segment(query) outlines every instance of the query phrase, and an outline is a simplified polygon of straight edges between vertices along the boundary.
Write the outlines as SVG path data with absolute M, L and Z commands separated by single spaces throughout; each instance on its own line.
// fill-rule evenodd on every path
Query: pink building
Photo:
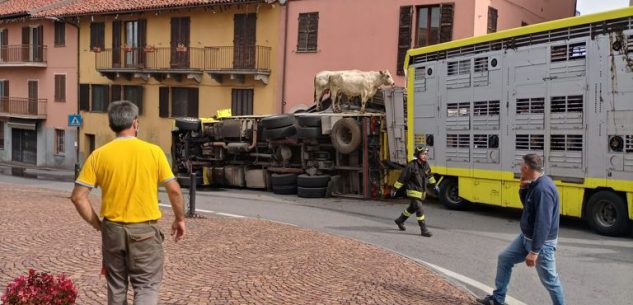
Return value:
M 285 79 L 279 89 L 282 93 L 281 112 L 292 112 L 312 106 L 314 98 L 313 87 L 313 77 L 317 72 L 325 70 L 389 70 L 399 86 L 405 85 L 401 70 L 406 49 L 469 37 L 575 15 L 576 0 L 411 0 L 290 0 L 285 7 L 286 11 L 282 15 L 286 40 L 284 65 Z
M 31 1 L 9 0 L 0 4 L 0 161 L 22 163 L 46 167 L 73 168 L 76 161 L 75 154 L 76 128 L 68 127 L 68 115 L 77 113 L 77 30 L 75 26 L 50 19 L 30 19 L 31 12 L 56 4 L 60 0 L 35 0 Z

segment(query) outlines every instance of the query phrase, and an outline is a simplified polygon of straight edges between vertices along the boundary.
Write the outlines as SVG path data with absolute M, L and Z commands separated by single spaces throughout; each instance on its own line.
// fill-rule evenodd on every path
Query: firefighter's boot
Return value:
M 403 214 L 401 214 L 395 221 L 396 225 L 398 226 L 399 230 L 404 231 L 406 230 L 406 226 L 405 228 L 404 223 L 406 221 L 408 217 Z
M 421 236 L 427 237 L 431 237 L 432 235 L 432 234 L 428 229 L 426 225 L 424 220 L 420 221 L 418 221 L 419 227 L 420 225 L 421 232 Z

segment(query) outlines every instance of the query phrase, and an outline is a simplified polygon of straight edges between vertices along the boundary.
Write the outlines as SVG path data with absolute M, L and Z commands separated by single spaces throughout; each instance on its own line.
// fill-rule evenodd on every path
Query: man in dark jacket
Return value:
M 494 305 L 504 304 L 508 286 L 514 265 L 525 261 L 528 267 L 535 267 L 542 283 L 548 291 L 554 305 L 565 305 L 563 290 L 556 268 L 555 259 L 560 213 L 559 194 L 552 180 L 543 174 L 543 163 L 541 157 L 535 154 L 526 154 L 521 165 L 521 175 L 519 195 L 523 206 L 523 211 L 520 223 L 521 234 L 499 255 L 495 283 L 496 288 L 492 294 L 478 300 L 481 304 Z
M 406 193 L 408 198 L 410 198 L 410 204 L 395 221 L 400 230 L 405 231 L 404 221 L 415 212 L 416 218 L 420 227 L 422 236 L 431 237 L 432 233 L 427 228 L 425 222 L 425 217 L 421 202 L 425 199 L 426 184 L 432 185 L 436 183 L 435 179 L 431 173 L 431 169 L 427 162 L 428 154 L 428 149 L 424 146 L 419 146 L 415 148 L 414 155 L 415 159 L 408 163 L 406 167 L 402 170 L 400 177 L 394 185 L 392 192 L 392 197 L 394 197 L 397 190 L 404 186 L 406 187 Z

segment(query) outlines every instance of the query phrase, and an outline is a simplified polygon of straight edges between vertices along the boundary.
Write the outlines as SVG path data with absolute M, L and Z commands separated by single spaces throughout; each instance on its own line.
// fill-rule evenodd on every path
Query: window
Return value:
M 452 148 L 469 148 L 470 144 L 470 135 L 468 134 L 447 134 L 447 147 Z
M 3 29 L 1 30 L 0 31 L 0 62 L 8 61 L 9 60 L 8 51 L 8 29 Z
M 499 115 L 500 103 L 499 101 L 475 101 L 473 107 L 473 115 L 476 116 L 486 116 Z
M 7 80 L 0 80 L 0 100 L 1 98 L 3 102 L 8 102 L 7 100 L 9 96 L 9 81 Z M 3 112 L 2 108 L 0 108 L 0 112 Z
M 144 88 L 141 86 L 123 86 L 123 98 L 133 103 L 138 106 L 140 116 L 143 112 L 143 94 Z
M 105 47 L 105 43 L 104 39 L 105 35 L 105 25 L 102 21 L 97 23 L 91 23 L 90 28 L 90 46 L 91 50 L 103 50 Z
M 79 87 L 79 109 L 85 111 L 89 111 L 90 109 L 90 85 L 88 84 L 80 84 Z
M 540 134 L 517 134 L 515 140 L 515 148 L 518 150 L 528 150 L 532 151 L 537 150 L 541 151 L 544 150 L 544 135 Z
M 498 148 L 499 143 L 499 139 L 498 135 L 474 134 L 476 135 L 473 135 L 473 147 L 476 149 L 487 149 Z
M 487 33 L 493 33 L 497 32 L 497 25 L 498 13 L 497 9 L 496 9 L 492 7 L 488 7 L 488 18 L 487 29 Z
M 439 6 L 426 6 L 418 7 L 416 42 L 416 47 L 421 47 L 448 41 L 452 40 L 453 14 L 453 4 L 443 4 Z
M 573 96 L 565 96 L 551 97 L 551 112 L 554 113 L 577 112 L 583 112 L 583 95 L 575 95 Z
M 469 116 L 470 108 L 470 103 L 466 102 L 462 102 L 464 103 L 448 103 L 447 106 L 447 116 L 450 117 L 458 117 Z
M 57 47 L 64 47 L 65 45 L 65 24 L 66 23 L 62 22 L 55 21 L 54 30 L 54 46 Z
M 55 75 L 54 77 L 55 83 L 54 96 L 55 102 L 65 102 L 66 100 L 66 75 Z
M 4 121 L 0 120 L 0 149 L 4 149 Z
M 404 69 L 403 69 L 406 53 L 411 47 L 412 24 L 412 20 L 413 6 L 404 6 L 400 8 L 399 18 L 398 41 L 397 68 L 396 66 L 397 75 L 404 75 Z
M 517 99 L 516 104 L 516 114 L 542 113 L 544 113 L 544 98 L 520 98 L 522 99 Z
M 253 115 L 253 89 L 232 89 L 232 115 Z
M 447 62 L 447 75 L 450 76 L 465 75 L 470 74 L 470 67 L 471 63 L 470 60 L 463 60 L 459 61 Z
M 65 131 L 62 129 L 55 129 L 55 154 L 64 154 L 65 152 Z
M 550 52 L 550 56 L 551 62 L 558 62 L 562 61 L 584 59 L 586 56 L 586 42 L 577 43 L 566 45 L 552 46 Z
M 160 87 L 159 90 L 159 117 L 198 117 L 199 95 L 198 88 Z
M 299 26 L 298 33 L 297 52 L 317 52 L 317 47 L 318 27 L 319 13 L 317 12 L 313 12 L 309 13 L 299 13 Z
M 107 110 L 109 99 L 109 86 L 105 85 L 92 85 L 91 91 L 92 95 L 92 103 L 91 112 L 106 112 Z
M 551 151 L 582 151 L 583 139 L 582 135 L 556 135 L 552 134 L 550 139 Z
M 481 57 L 479 58 L 475 58 L 474 61 L 474 72 L 484 72 L 488 71 L 488 57 Z

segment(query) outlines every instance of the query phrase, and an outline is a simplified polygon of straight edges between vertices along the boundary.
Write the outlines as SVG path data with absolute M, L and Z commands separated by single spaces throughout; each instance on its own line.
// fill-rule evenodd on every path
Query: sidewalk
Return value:
M 182 242 L 165 241 L 166 257 L 160 304 L 475 304 L 472 296 L 419 264 L 391 252 L 356 241 L 292 226 L 250 218 L 228 218 L 208 216 L 203 219 L 187 219 L 188 234 Z M 100 235 L 85 224 L 68 199 L 68 193 L 10 184 L 0 184 L 0 221 L 3 225 L 0 235 L 0 289 L 4 290 L 9 281 L 31 268 L 55 273 L 66 272 L 79 288 L 78 304 L 106 304 L 105 279 L 100 276 Z M 172 219 L 171 211 L 163 210 L 164 214 L 160 224 L 166 234 Z
M 0 162 L 0 174 L 10 175 L 22 177 L 44 179 L 63 182 L 74 182 L 74 170 L 54 168 L 38 167 L 29 164 L 14 162 Z

